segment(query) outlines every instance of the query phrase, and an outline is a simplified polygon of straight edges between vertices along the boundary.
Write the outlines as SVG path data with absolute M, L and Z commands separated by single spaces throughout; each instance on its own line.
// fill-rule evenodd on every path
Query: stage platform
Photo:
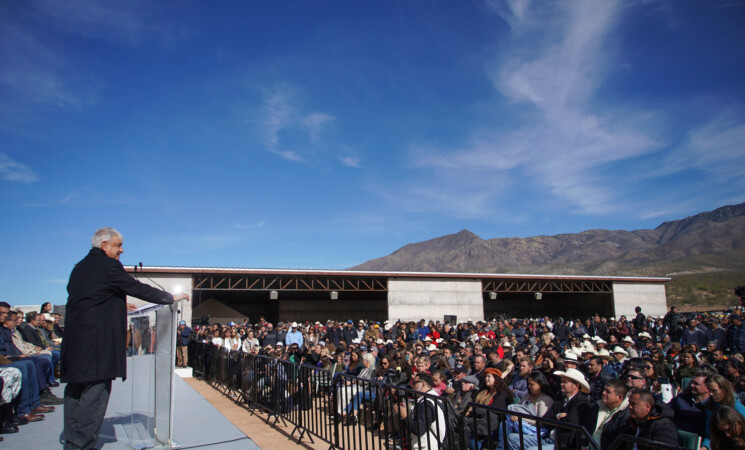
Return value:
M 180 377 L 175 376 L 174 423 L 173 428 L 174 444 L 184 449 L 197 447 L 210 450 L 259 449 L 254 442 L 236 427 Z M 110 450 L 131 448 L 124 428 L 131 422 L 131 412 L 132 376 L 128 376 L 127 381 L 123 382 L 119 379 L 113 382 L 112 392 L 97 448 Z M 21 426 L 19 433 L 2 435 L 5 440 L 0 443 L 0 447 L 22 449 L 43 449 L 59 448 L 61 444 L 63 425 L 63 405 L 58 405 L 56 411 L 46 415 L 46 420 Z M 52 389 L 56 396 L 63 397 L 64 385 Z

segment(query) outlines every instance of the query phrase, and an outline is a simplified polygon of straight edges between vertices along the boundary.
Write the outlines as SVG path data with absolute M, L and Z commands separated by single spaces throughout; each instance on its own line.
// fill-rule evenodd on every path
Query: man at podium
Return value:
M 106 227 L 97 230 L 92 239 L 92 249 L 72 270 L 67 288 L 69 294 L 66 309 L 66 330 L 61 349 L 61 380 L 66 383 L 64 402 L 64 429 L 65 449 L 92 449 L 96 445 L 107 407 L 113 378 L 126 378 L 126 328 L 127 310 L 135 307 L 125 302 L 128 295 L 158 304 L 169 304 L 190 297 L 185 293 L 174 295 L 142 283 L 127 274 L 118 259 L 122 253 L 123 235 L 114 229 Z

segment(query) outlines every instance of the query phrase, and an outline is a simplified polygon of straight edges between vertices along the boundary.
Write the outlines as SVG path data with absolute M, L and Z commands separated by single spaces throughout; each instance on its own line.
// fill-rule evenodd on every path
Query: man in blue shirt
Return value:
M 425 320 L 421 318 L 418 325 L 419 325 L 417 330 L 421 341 L 424 341 L 424 338 L 429 335 L 430 331 L 429 327 L 426 324 Z
M 298 325 L 296 321 L 291 324 L 291 331 L 286 334 L 285 341 L 285 345 L 289 347 L 294 344 L 297 344 L 298 348 L 302 348 L 303 346 L 304 339 L 301 332 L 298 329 Z
M 180 321 L 178 328 L 177 343 L 177 367 L 188 367 L 188 348 L 189 342 L 193 332 L 191 328 L 187 326 L 185 321 Z

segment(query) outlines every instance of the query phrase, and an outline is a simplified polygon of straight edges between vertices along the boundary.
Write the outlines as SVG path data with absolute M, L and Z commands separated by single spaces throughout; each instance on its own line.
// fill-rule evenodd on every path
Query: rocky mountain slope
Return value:
M 484 240 L 468 230 L 405 246 L 385 257 L 374 259 L 350 269 L 355 270 L 520 273 L 622 275 L 665 275 L 739 269 L 745 269 L 745 203 L 723 207 L 678 220 L 663 223 L 654 229 L 629 231 L 596 229 L 579 233 L 523 238 L 497 238 Z

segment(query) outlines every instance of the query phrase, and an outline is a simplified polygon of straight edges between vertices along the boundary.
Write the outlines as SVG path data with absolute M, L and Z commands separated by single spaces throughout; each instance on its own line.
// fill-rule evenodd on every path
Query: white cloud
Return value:
M 69 34 L 109 41 L 117 44 L 140 45 L 149 42 L 162 43 L 168 45 L 173 41 L 185 37 L 189 32 L 176 26 L 173 21 L 164 20 L 165 10 L 161 10 L 162 5 L 148 0 L 109 0 L 102 2 L 91 0 L 68 0 L 61 2 L 53 0 L 32 0 L 31 3 L 35 10 L 37 20 L 47 26 Z
M 39 180 L 39 177 L 36 172 L 25 164 L 17 162 L 7 155 L 0 153 L 0 180 L 29 183 L 34 182 Z
M 415 166 L 433 169 L 443 193 L 442 202 L 455 204 L 449 197 L 465 199 L 470 194 L 475 203 L 469 207 L 467 202 L 453 212 L 469 211 L 484 216 L 493 215 L 496 202 L 504 193 L 499 191 L 470 192 L 462 187 L 464 181 L 477 177 L 514 175 L 516 179 L 528 180 L 585 214 L 605 214 L 617 207 L 619 192 L 601 174 L 615 163 L 658 151 L 662 143 L 655 128 L 662 120 L 657 113 L 602 103 L 597 93 L 613 63 L 613 47 L 609 42 L 619 18 L 619 1 L 587 1 L 554 2 L 537 6 L 525 1 L 491 3 L 511 27 L 511 35 L 498 59 L 499 65 L 489 73 L 497 91 L 507 100 L 499 105 L 503 115 L 494 117 L 492 126 L 471 130 L 463 145 L 450 148 L 419 142 L 412 145 L 411 156 Z M 443 169 L 460 172 L 460 178 L 447 180 L 441 176 Z
M 84 0 L 55 1 L 51 0 L 31 0 L 27 2 L 0 3 L 0 67 L 0 118 L 5 122 L 20 123 L 31 122 L 40 111 L 52 109 L 83 110 L 98 103 L 105 84 L 100 74 L 90 69 L 85 55 L 77 53 L 68 45 L 64 35 L 103 41 L 117 45 L 131 45 L 153 44 L 167 47 L 187 35 L 162 18 L 161 6 L 146 0 L 115 0 L 103 2 Z M 17 134 L 23 132 L 6 125 L 7 130 Z
M 745 122 L 742 114 L 731 111 L 716 116 L 709 121 L 693 128 L 687 133 L 685 141 L 680 147 L 673 150 L 668 158 L 664 169 L 667 174 L 688 169 L 695 169 L 711 173 L 721 179 L 726 180 L 742 177 L 742 168 L 745 164 Z
M 52 41 L 41 36 L 34 27 L 0 21 L 0 59 L 9 63 L 0 65 L 0 89 L 4 89 L 6 101 L 11 99 L 17 104 L 67 109 L 78 110 L 91 105 L 97 101 L 102 85 L 101 81 L 94 75 L 84 74 L 62 55 L 62 50 Z
M 234 228 L 239 229 L 246 229 L 259 228 L 263 227 L 266 223 L 266 219 L 258 222 L 249 224 L 236 224 L 235 223 Z
M 318 155 L 334 146 L 325 138 L 334 125 L 336 118 L 330 114 L 318 111 L 308 111 L 304 106 L 304 93 L 296 87 L 288 84 L 278 84 L 270 88 L 262 89 L 263 102 L 260 114 L 254 121 L 256 128 L 268 150 L 289 161 L 298 162 L 312 163 Z
M 307 129 L 311 142 L 317 142 L 321 136 L 335 120 L 335 117 L 322 113 L 312 113 L 300 118 L 299 122 Z
M 358 168 L 362 167 L 360 165 L 361 161 L 360 158 L 352 156 L 345 156 L 339 158 L 340 162 L 344 165 L 348 167 Z

